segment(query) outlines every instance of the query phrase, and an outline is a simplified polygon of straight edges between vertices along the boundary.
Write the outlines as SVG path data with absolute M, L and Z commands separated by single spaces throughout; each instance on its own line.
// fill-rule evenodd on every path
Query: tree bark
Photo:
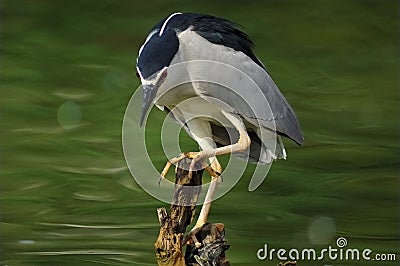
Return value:
M 160 223 L 160 231 L 157 239 L 155 243 L 157 264 L 161 266 L 171 266 L 198 265 L 202 266 L 215 265 L 229 265 L 229 261 L 225 257 L 225 251 L 230 247 L 224 237 L 225 233 L 223 224 L 206 224 L 189 233 L 189 237 L 184 238 L 185 229 L 193 220 L 197 201 L 201 191 L 203 169 L 195 172 L 194 170 L 190 178 L 189 172 L 184 169 L 189 169 L 191 159 L 185 158 L 178 162 L 175 184 L 175 189 L 171 206 L 170 216 L 164 207 L 157 209 L 158 218 Z M 188 243 L 186 253 L 183 252 L 183 246 L 187 243 Z M 201 169 L 202 167 L 196 166 L 195 169 Z M 194 187 L 189 189 L 188 187 Z
M 186 265 L 182 248 L 184 244 L 183 239 L 186 228 L 192 221 L 195 213 L 195 209 L 198 197 L 201 191 L 203 169 L 198 171 L 193 171 L 190 179 L 189 176 L 189 172 L 184 169 L 189 169 L 191 159 L 185 158 L 178 162 L 175 184 L 176 184 L 169 216 L 165 208 L 161 208 L 157 209 L 157 212 L 160 224 L 160 230 L 159 235 L 155 243 L 156 251 L 156 257 L 158 265 L 163 266 L 173 265 L 182 266 Z M 193 189 L 188 191 L 183 189 L 182 186 L 193 186 Z

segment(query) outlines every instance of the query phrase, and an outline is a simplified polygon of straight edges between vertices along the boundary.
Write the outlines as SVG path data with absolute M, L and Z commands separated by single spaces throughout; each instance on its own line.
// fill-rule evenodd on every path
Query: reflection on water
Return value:
M 210 219 L 214 222 L 225 222 L 231 247 L 228 257 L 236 265 L 276 265 L 276 262 L 258 261 L 256 253 L 266 242 L 273 247 L 323 248 L 334 243 L 339 236 L 347 237 L 349 247 L 371 249 L 376 252 L 397 252 L 399 243 L 398 120 L 398 42 L 397 3 L 374 1 L 321 1 L 250 2 L 245 4 L 217 2 L 180 4 L 163 2 L 143 3 L 104 1 L 96 3 L 57 1 L 42 1 L 32 4 L 4 0 L 0 6 L 2 20 L 0 54 L 1 147 L 0 226 L 0 265 L 154 265 L 153 244 L 158 233 L 158 223 L 155 210 L 164 204 L 155 200 L 142 191 L 129 174 L 122 155 L 121 130 L 123 115 L 129 99 L 138 84 L 133 72 L 136 54 L 149 29 L 162 17 L 177 10 L 211 13 L 230 18 L 243 25 L 256 44 L 257 53 L 298 113 L 305 135 L 305 146 L 299 147 L 286 141 L 288 160 L 276 162 L 262 186 L 253 193 L 247 191 L 249 179 L 245 175 L 233 190 L 214 203 Z M 165 162 L 158 137 L 149 138 L 148 149 L 158 168 Z M 160 112 L 152 112 L 148 130 L 154 134 L 164 118 Z M 372 262 L 338 262 L 334 265 L 376 265 Z M 183 135 L 185 148 L 193 149 L 197 146 Z M 304 262 L 300 265 L 323 265 L 323 262 Z M 387 262 L 381 265 L 398 265 Z

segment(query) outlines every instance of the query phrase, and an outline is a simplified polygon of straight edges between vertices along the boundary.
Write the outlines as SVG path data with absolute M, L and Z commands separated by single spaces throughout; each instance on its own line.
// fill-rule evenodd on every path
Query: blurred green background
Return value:
M 4 1 L 0 2 L 0 168 L 0 265 L 155 265 L 153 244 L 158 234 L 157 207 L 167 205 L 149 196 L 138 187 L 127 169 L 122 152 L 121 135 L 122 120 L 127 103 L 139 84 L 134 71 L 137 52 L 151 27 L 164 17 L 175 11 L 207 13 L 228 18 L 239 23 L 256 44 L 255 51 L 298 114 L 305 137 L 305 145 L 300 148 L 286 140 L 288 159 L 274 164 L 262 186 L 252 193 L 247 191 L 249 178 L 245 175 L 233 190 L 213 204 L 210 222 L 224 222 L 231 247 L 227 254 L 233 265 L 276 265 L 277 261 L 259 261 L 255 253 L 267 243 L 270 248 L 324 248 L 335 243 L 339 236 L 347 237 L 349 248 L 370 248 L 376 253 L 399 253 L 399 201 L 399 5 L 398 1 L 97 1 Z M 300 265 L 398 265 L 398 262 L 354 261 L 301 261 Z M 160 168 L 166 160 L 159 148 L 159 137 L 153 134 L 149 139 L 155 165 Z M 165 114 L 152 111 L 153 121 L 147 126 L 159 126 Z M 187 147 L 197 148 L 188 138 L 183 137 Z

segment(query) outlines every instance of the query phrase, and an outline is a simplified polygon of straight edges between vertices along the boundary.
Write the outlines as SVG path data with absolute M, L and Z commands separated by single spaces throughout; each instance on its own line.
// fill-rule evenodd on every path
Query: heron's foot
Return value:
M 165 177 L 169 170 L 172 165 L 178 163 L 178 162 L 186 157 L 184 153 L 181 154 L 180 153 L 177 157 L 170 159 L 172 160 L 168 160 L 160 175 L 160 178 L 158 184 L 160 185 L 161 182 Z
M 189 152 L 185 153 L 185 156 L 190 159 L 192 159 L 188 170 L 189 172 L 189 178 L 191 178 L 193 170 L 194 171 L 195 171 L 203 169 L 207 166 L 206 165 L 204 162 L 204 159 L 206 159 L 205 152 L 203 151 L 199 151 L 201 152 Z M 201 168 L 202 169 L 197 169 L 196 166 L 198 167 L 199 165 Z
M 212 166 L 208 165 L 205 165 L 204 168 L 210 175 L 213 178 L 220 178 L 222 181 L 222 178 L 221 173 L 214 170 Z
M 214 157 L 210 164 L 206 164 L 204 160 L 214 156 L 213 155 L 203 151 L 198 152 L 186 152 L 178 155 L 177 157 L 173 158 L 167 162 L 160 176 L 159 184 L 165 177 L 167 173 L 172 165 L 177 163 L 186 157 L 186 158 L 193 159 L 188 169 L 189 173 L 189 177 L 191 177 L 193 171 L 201 170 L 196 168 L 196 164 L 199 165 L 198 163 L 201 162 L 201 169 L 205 169 L 212 177 L 220 177 L 222 170 L 222 168 L 217 159 Z
M 202 151 L 198 152 L 191 152 L 185 153 L 185 157 L 192 159 L 192 161 L 189 168 L 189 176 L 191 176 L 192 172 L 195 170 L 201 170 L 199 169 L 195 169 L 196 163 L 197 165 L 200 161 L 201 163 L 201 169 L 205 169 L 213 178 L 220 177 L 222 172 L 222 167 L 213 153 L 209 151 Z M 211 163 L 209 164 L 206 163 L 206 159 L 210 159 Z
M 186 245 L 188 243 L 193 242 L 196 248 L 200 248 L 202 244 L 199 242 L 196 236 L 197 233 L 201 230 L 202 226 L 198 226 L 200 227 L 194 227 L 183 240 L 183 245 Z
M 193 170 L 194 170 L 196 163 L 202 160 L 202 152 L 185 152 L 178 155 L 178 156 L 168 160 L 165 166 L 160 175 L 159 185 L 163 179 L 164 179 L 170 168 L 173 164 L 176 164 L 183 159 L 186 158 L 192 159 L 192 161 L 188 170 L 189 172 L 189 176 L 190 178 Z M 202 170 L 206 166 L 202 164 Z M 199 170 L 201 169 L 197 169 L 195 170 Z
M 183 240 L 183 245 L 193 243 L 198 250 L 200 248 L 204 245 L 202 244 L 206 245 L 211 242 L 215 241 L 216 239 L 224 236 L 224 224 L 220 223 L 211 224 L 207 223 L 202 224 L 204 225 L 198 226 L 196 225 Z M 202 231 L 202 233 L 198 233 Z

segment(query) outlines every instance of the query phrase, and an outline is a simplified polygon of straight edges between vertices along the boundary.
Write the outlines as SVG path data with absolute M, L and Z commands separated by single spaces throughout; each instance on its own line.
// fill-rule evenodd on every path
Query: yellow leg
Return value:
M 211 166 L 204 168 L 211 173 L 212 179 L 207 192 L 206 197 L 197 222 L 194 228 L 195 229 L 202 226 L 207 220 L 213 198 L 216 190 L 221 180 L 220 174 L 223 170 L 215 156 L 231 153 L 242 152 L 249 148 L 251 143 L 251 140 L 247 133 L 247 131 L 240 117 L 234 114 L 223 111 L 221 111 L 222 113 L 232 124 L 239 132 L 239 138 L 237 143 L 217 148 L 207 149 L 197 152 L 189 152 L 182 154 L 168 162 L 160 175 L 164 177 L 171 165 L 178 162 L 186 157 L 193 159 L 189 168 L 189 175 L 193 171 L 196 163 L 212 157 Z M 201 139 L 200 137 L 195 140 L 200 143 Z
M 221 111 L 231 122 L 239 132 L 239 138 L 237 143 L 214 149 L 210 150 L 203 151 L 193 154 L 194 158 L 193 159 L 192 164 L 194 164 L 196 160 L 199 160 L 225 154 L 244 151 L 250 147 L 251 141 L 250 137 L 248 136 L 247 131 L 241 119 L 235 115 Z M 215 193 L 221 180 L 221 176 L 212 176 L 212 180 L 206 195 L 205 202 L 202 207 L 198 220 L 194 228 L 198 228 L 207 222 L 208 215 L 211 207 L 211 203 L 213 199 Z M 215 161 L 219 164 L 215 157 Z

